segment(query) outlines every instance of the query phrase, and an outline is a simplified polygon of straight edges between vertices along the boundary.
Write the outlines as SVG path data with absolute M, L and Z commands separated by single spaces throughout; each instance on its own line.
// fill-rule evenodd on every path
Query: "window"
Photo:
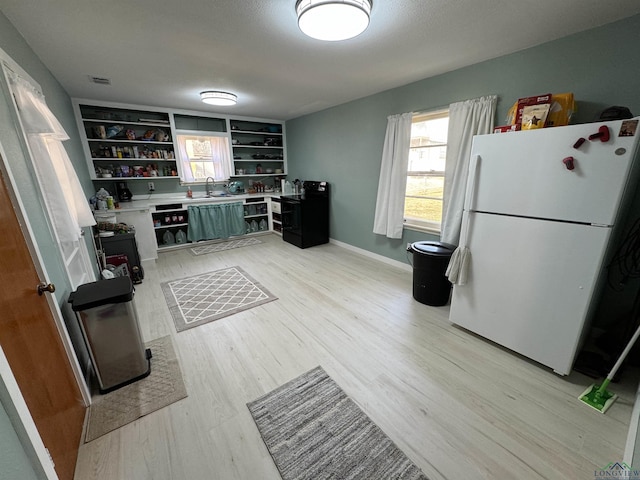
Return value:
M 448 109 L 440 111 L 414 115 L 412 123 L 410 148 L 405 196 L 405 207 L 404 212 L 405 226 L 428 231 L 440 231 L 442 216 L 443 194 L 446 158 L 448 123 Z
M 205 182 L 208 177 L 212 177 L 216 181 L 228 180 L 231 173 L 231 159 L 229 138 L 227 133 L 177 131 L 176 137 L 181 167 L 181 178 L 184 183 L 192 183 Z

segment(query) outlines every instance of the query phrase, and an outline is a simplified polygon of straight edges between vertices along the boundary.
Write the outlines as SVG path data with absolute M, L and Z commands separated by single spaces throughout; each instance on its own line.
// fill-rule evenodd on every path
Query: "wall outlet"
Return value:
M 148 182 L 148 188 L 149 192 L 151 192 L 155 191 L 155 187 L 154 182 Z

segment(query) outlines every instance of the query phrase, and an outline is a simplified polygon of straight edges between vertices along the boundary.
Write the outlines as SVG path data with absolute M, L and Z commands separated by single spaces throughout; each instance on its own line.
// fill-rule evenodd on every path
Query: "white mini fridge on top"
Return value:
M 621 206 L 635 187 L 634 161 L 638 148 L 638 118 L 519 132 L 476 136 L 473 143 L 468 182 L 469 197 L 463 216 L 461 239 L 470 251 L 466 285 L 454 285 L 449 319 L 454 323 L 553 369 L 558 374 L 569 374 L 587 330 L 586 326 L 607 253 L 613 227 L 620 218 Z

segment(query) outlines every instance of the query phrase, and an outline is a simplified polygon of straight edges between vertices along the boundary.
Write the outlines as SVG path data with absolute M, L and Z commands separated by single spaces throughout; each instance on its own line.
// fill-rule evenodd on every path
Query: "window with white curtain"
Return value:
M 433 232 L 440 232 L 442 219 L 443 199 L 449 114 L 448 109 L 432 112 L 415 114 L 412 120 L 411 135 L 405 195 L 404 220 L 406 227 Z
M 224 133 L 187 131 L 177 131 L 176 139 L 178 146 L 181 169 L 180 173 L 183 183 L 198 183 L 205 182 L 208 177 L 212 177 L 216 181 L 223 181 L 228 180 L 232 171 L 230 142 L 228 134 Z

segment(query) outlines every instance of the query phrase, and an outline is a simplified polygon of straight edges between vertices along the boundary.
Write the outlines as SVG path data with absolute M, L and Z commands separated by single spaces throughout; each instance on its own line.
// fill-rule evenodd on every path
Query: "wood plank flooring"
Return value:
M 448 307 L 429 307 L 416 302 L 411 295 L 412 273 L 371 259 L 335 245 L 324 245 L 302 250 L 283 242 L 279 236 L 265 235 L 263 244 L 195 257 L 185 250 L 162 253 L 156 263 L 145 264 L 145 282 L 136 288 L 135 298 L 145 341 L 171 334 L 181 366 L 189 397 L 81 447 L 75 475 L 76 480 L 141 480 L 280 479 L 277 471 L 245 404 L 319 364 L 431 479 L 588 479 L 610 462 L 622 460 L 637 381 L 633 377 L 610 387 L 621 396 L 605 416 L 580 403 L 576 398 L 593 381 L 577 372 L 565 378 L 448 323 Z M 177 334 L 160 288 L 160 282 L 238 265 L 280 299 Z

